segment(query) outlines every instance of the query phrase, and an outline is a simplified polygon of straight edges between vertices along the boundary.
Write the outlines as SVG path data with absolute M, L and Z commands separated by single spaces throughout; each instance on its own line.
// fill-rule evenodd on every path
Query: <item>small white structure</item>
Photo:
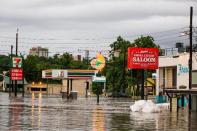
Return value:
M 47 48 L 44 48 L 39 46 L 37 47 L 33 47 L 29 50 L 29 54 L 32 55 L 42 57 L 48 57 L 48 54 L 49 52 Z
M 143 112 L 150 113 L 161 112 L 165 110 L 169 110 L 170 108 L 170 103 L 164 103 L 156 104 L 154 103 L 150 100 L 138 100 L 140 101 L 135 101 L 135 102 L 134 104 L 130 106 L 131 111 L 136 112 Z

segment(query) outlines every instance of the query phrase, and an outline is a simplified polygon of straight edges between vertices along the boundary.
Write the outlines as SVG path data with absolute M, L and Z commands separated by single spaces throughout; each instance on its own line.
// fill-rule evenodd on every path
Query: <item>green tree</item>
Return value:
M 82 61 L 74 61 L 71 54 L 67 53 L 65 53 L 61 56 L 53 55 L 55 56 L 51 57 L 48 58 L 35 56 L 29 55 L 24 61 L 24 68 L 25 76 L 28 82 L 37 81 L 41 81 L 42 77 L 42 70 L 51 69 L 86 69 L 89 67 Z
M 95 94 L 97 94 L 97 90 L 99 95 L 101 95 L 103 92 L 102 91 L 104 87 L 104 83 L 94 83 L 96 82 L 92 83 L 92 92 Z
M 154 38 L 151 36 L 140 36 L 142 37 L 138 38 L 135 40 L 134 41 L 132 44 L 134 47 L 138 47 L 149 48 L 159 48 L 160 50 L 160 46 L 158 45 L 154 42 Z M 148 70 L 147 75 L 148 77 L 152 77 L 151 76 L 154 71 L 150 70 Z M 139 71 L 140 70 L 136 70 L 134 74 L 132 74 L 136 77 L 134 78 L 137 78 L 137 74 L 136 73 L 140 74 Z
M 2 73 L 4 71 L 8 71 L 11 65 L 10 64 L 10 59 L 11 61 L 10 56 L 0 55 L 0 73 Z
M 111 49 L 111 56 L 109 61 L 107 61 L 107 65 L 103 71 L 103 74 L 105 74 L 107 79 L 107 88 L 108 92 L 112 92 L 113 78 L 114 76 L 115 82 L 115 87 L 114 92 L 115 90 L 116 95 L 124 95 L 127 88 L 137 84 L 138 83 L 139 83 L 140 74 L 138 70 L 132 70 L 132 74 L 133 78 L 131 80 L 131 71 L 128 71 L 127 66 L 127 51 L 128 47 L 142 47 L 149 48 L 153 47 L 158 48 L 160 47 L 154 43 L 154 41 L 153 37 L 149 36 L 142 36 L 138 38 L 132 43 L 126 40 L 124 40 L 120 35 L 115 42 L 114 42 L 110 45 Z M 119 52 L 119 57 L 115 57 L 113 60 L 114 49 L 116 51 L 114 52 Z M 150 75 L 152 71 L 148 71 L 149 76 Z M 113 66 L 115 66 L 114 69 L 113 71 Z
M 107 80 L 107 90 L 111 92 L 111 91 L 114 90 L 115 95 L 122 95 L 125 93 L 125 89 L 128 85 L 127 76 L 128 72 L 126 66 L 127 68 L 127 48 L 133 45 L 128 41 L 124 40 L 120 35 L 115 42 L 114 42 L 110 45 L 111 49 L 111 58 L 108 62 L 107 60 L 107 65 L 105 69 L 104 70 L 104 74 L 106 74 Z M 119 56 L 117 57 L 113 57 L 115 52 L 119 54 Z M 112 88 L 113 84 L 113 78 L 115 83 L 114 84 L 114 85 L 115 86 L 113 90 Z
M 137 47 L 151 48 L 155 47 L 153 48 L 160 48 L 159 45 L 155 44 L 154 42 L 154 38 L 151 36 L 140 36 L 142 37 L 138 38 L 135 40 L 134 41 L 132 44 L 132 46 Z
M 39 62 L 39 57 L 37 56 L 30 55 L 28 56 L 27 57 L 24 61 L 24 72 L 25 78 L 26 78 L 28 82 L 34 81 L 39 79 L 38 77 L 38 73 L 39 73 L 37 68 L 37 64 L 39 64 L 40 60 Z

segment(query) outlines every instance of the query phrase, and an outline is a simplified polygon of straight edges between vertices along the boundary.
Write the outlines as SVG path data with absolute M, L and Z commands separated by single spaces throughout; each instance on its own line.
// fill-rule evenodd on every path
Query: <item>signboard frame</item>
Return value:
M 19 81 L 23 80 L 24 74 L 23 69 L 21 68 L 11 68 L 10 71 L 10 80 L 16 80 L 14 81 L 21 80 Z
M 92 77 L 92 82 L 100 82 L 105 83 L 106 81 L 106 77 L 104 76 L 99 77 L 95 76 Z
M 12 67 L 15 68 L 22 68 L 23 64 L 23 58 L 21 57 L 12 57 Z
M 133 47 L 129 47 L 128 50 L 128 68 L 131 69 L 148 69 L 153 70 L 158 69 L 158 60 L 159 52 L 158 48 L 145 48 Z
M 95 59 L 92 59 L 90 63 L 92 67 L 100 71 L 105 67 L 106 63 L 105 57 L 99 52 L 98 54 L 97 52 L 97 55 Z

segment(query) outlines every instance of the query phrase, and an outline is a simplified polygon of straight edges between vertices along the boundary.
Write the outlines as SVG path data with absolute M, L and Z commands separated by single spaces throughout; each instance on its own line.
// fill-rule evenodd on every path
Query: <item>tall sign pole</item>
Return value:
M 18 55 L 18 29 L 17 27 L 16 40 L 16 58 Z M 16 97 L 17 95 L 17 80 L 15 80 L 15 93 L 14 93 Z
M 13 89 L 13 80 L 12 82 L 11 77 L 9 77 L 9 96 L 11 96 L 11 92 Z M 10 58 L 11 56 L 11 62 L 12 60 L 13 49 L 13 45 L 11 45 L 11 54 Z M 12 89 L 12 90 L 11 91 L 11 89 Z
M 97 75 L 95 75 L 92 79 L 93 79 L 92 81 L 95 82 L 97 81 L 94 81 L 94 79 L 95 78 L 98 76 L 99 77 L 100 76 L 101 78 L 101 73 L 98 72 L 101 72 L 104 67 L 105 67 L 106 63 L 106 61 L 103 55 L 99 52 L 98 54 L 97 52 L 96 59 L 91 60 L 91 62 L 90 62 L 92 67 L 96 69 L 97 69 L 98 73 L 97 71 Z M 97 104 L 99 104 L 99 96 L 100 92 L 99 91 L 100 89 L 98 88 L 101 88 L 101 84 L 100 83 L 98 87 L 98 83 L 96 84 L 97 90 Z M 99 76 L 98 75 L 99 74 Z
M 131 69 L 140 69 L 141 71 L 141 99 L 144 99 L 144 70 L 151 69 L 149 70 L 154 70 L 158 69 L 158 58 L 159 52 L 158 48 L 143 48 L 133 47 L 129 47 L 128 50 L 128 68 Z
M 141 99 L 144 100 L 144 80 L 145 82 L 144 77 L 144 69 L 141 69 Z
M 25 88 L 24 85 L 24 80 L 25 76 L 24 78 L 24 73 L 23 71 L 22 84 L 22 97 L 24 97 L 25 90 L 23 89 Z M 24 59 L 22 55 L 22 69 L 24 72 Z
M 18 29 L 17 27 L 16 39 L 16 56 L 18 56 Z
M 190 7 L 190 25 L 189 29 L 190 27 L 190 32 L 189 36 L 190 40 L 190 46 L 189 61 L 189 89 L 192 89 L 192 25 L 193 11 L 193 7 Z M 189 94 L 189 110 L 191 110 L 191 94 Z

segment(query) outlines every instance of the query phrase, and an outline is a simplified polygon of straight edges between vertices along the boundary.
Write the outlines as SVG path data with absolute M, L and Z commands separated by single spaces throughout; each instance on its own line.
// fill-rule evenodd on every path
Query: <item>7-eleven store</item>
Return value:
M 92 83 L 92 77 L 96 75 L 97 72 L 98 74 L 98 70 L 75 70 L 69 69 L 71 70 L 52 69 L 48 69 L 50 70 L 43 70 L 42 73 L 42 78 L 45 79 L 62 79 L 62 87 L 61 92 L 66 92 L 68 96 L 71 92 L 77 92 L 79 96 L 85 96 L 88 90 L 89 91 L 90 91 Z

